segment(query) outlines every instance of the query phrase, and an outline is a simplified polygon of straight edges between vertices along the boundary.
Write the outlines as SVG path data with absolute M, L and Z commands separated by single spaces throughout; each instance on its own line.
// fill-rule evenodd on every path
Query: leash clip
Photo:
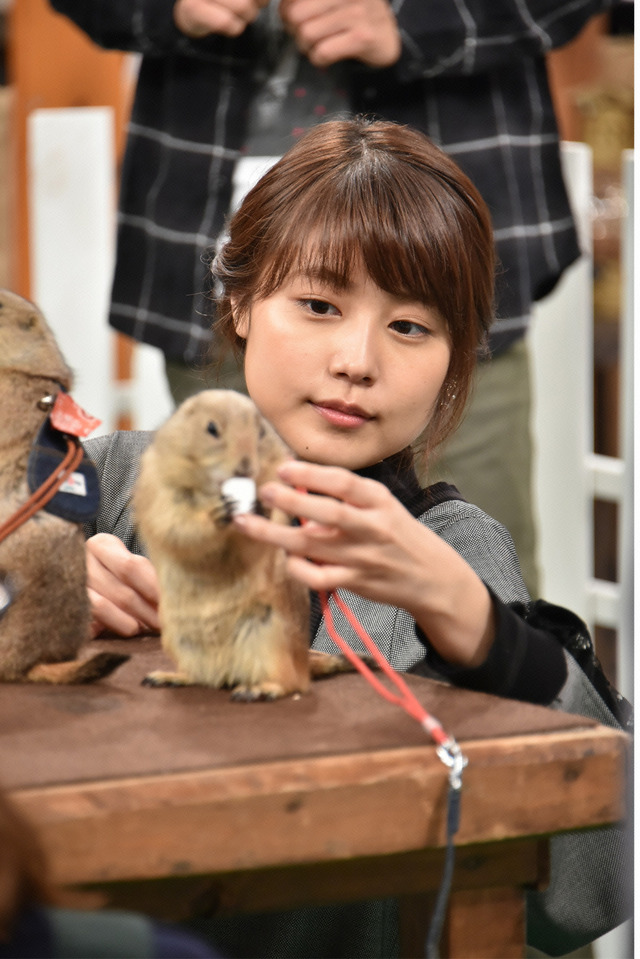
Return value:
M 457 742 L 453 737 L 449 737 L 446 741 L 436 747 L 436 752 L 441 761 L 450 769 L 449 780 L 451 788 L 456 790 L 460 790 L 462 783 L 462 773 L 464 769 L 468 764 L 468 759 L 462 752 Z

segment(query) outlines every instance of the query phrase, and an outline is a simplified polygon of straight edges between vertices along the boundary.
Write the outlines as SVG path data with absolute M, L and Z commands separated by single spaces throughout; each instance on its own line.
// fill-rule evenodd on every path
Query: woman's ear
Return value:
M 230 300 L 233 320 L 233 324 L 236 335 L 242 339 L 246 339 L 248 334 L 249 322 L 249 311 L 239 309 L 237 297 L 231 296 Z

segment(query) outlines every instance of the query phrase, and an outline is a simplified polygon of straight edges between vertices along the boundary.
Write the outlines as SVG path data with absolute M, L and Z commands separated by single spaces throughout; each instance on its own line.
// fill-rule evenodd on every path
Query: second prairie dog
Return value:
M 292 454 L 248 397 L 228 390 L 206 390 L 186 400 L 156 434 L 142 458 L 139 478 L 134 493 L 134 508 L 139 530 L 159 579 L 162 644 L 178 666 L 176 672 L 154 672 L 144 681 L 151 685 L 201 685 L 234 687 L 234 697 L 245 699 L 275 698 L 309 689 L 310 675 L 308 590 L 287 574 L 283 550 L 252 541 L 232 525 L 233 504 L 223 495 L 222 484 L 231 477 L 250 477 L 258 486 L 276 476 L 277 466 Z M 272 514 L 271 518 L 288 524 L 289 518 Z M 316 672 L 333 671 L 328 663 Z
M 86 586 L 85 541 L 80 522 L 66 519 L 42 508 L 0 542 L 0 582 L 6 578 L 13 599 L 0 623 L 0 682 L 32 682 L 58 684 L 93 682 L 107 676 L 129 657 L 111 652 L 93 652 L 87 642 L 91 614 Z M 7 522 L 29 501 L 28 461 L 36 439 L 60 390 L 72 387 L 72 375 L 44 315 L 34 304 L 7 290 L 0 290 L 0 495 L 0 524 Z

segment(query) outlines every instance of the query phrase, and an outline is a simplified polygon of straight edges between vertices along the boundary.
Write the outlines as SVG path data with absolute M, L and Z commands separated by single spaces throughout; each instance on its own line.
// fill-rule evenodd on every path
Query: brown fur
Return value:
M 86 588 L 84 537 L 80 526 L 41 510 L 0 543 L 0 573 L 8 576 L 15 598 L 0 622 L 0 681 L 85 682 L 107 674 L 123 661 L 122 656 L 103 656 L 91 667 L 76 656 L 89 631 L 90 612 Z M 31 446 L 49 411 L 38 406 L 44 396 L 57 394 L 61 386 L 70 389 L 72 377 L 53 335 L 40 311 L 32 304 L 11 292 L 2 290 L 0 294 L 0 500 L 0 523 L 4 522 L 28 499 L 27 462 Z
M 275 698 L 308 689 L 310 682 L 308 590 L 287 575 L 283 550 L 247 539 L 231 522 L 232 510 L 220 487 L 232 476 L 251 476 L 257 486 L 275 477 L 277 466 L 291 454 L 248 397 L 226 390 L 206 390 L 185 401 L 158 432 L 143 458 L 133 501 L 138 525 L 159 578 L 162 645 L 177 664 L 178 672 L 152 673 L 145 681 L 150 685 L 198 684 L 234 687 L 234 699 Z M 344 667 L 341 658 L 314 654 L 313 674 L 325 674 Z M 287 517 L 273 514 L 270 519 L 288 523 Z

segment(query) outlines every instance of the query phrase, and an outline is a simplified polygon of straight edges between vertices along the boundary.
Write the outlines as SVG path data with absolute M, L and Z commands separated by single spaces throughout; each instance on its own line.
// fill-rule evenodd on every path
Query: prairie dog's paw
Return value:
M 185 673 L 161 671 L 159 670 L 149 674 L 141 681 L 141 685 L 158 688 L 165 687 L 181 687 L 194 685 Z
M 339 673 L 356 671 L 356 667 L 342 654 L 332 654 L 317 650 L 309 649 L 309 663 L 311 675 L 314 679 L 317 679 Z M 359 657 L 365 665 L 372 669 L 379 669 L 378 665 L 372 656 L 362 655 Z
M 273 682 L 264 682 L 251 685 L 239 685 L 234 688 L 231 694 L 231 699 L 235 701 L 243 702 L 272 701 L 289 695 L 291 691 L 287 691 L 280 684 Z

